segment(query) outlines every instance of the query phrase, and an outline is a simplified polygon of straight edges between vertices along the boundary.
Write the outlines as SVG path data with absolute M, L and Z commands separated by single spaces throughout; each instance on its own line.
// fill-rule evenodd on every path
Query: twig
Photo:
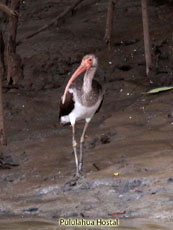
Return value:
M 0 3 L 0 10 L 2 10 L 2 11 L 10 16 L 18 16 L 17 12 L 9 8 L 9 7 L 2 3 Z
M 108 6 L 106 26 L 104 39 L 106 43 L 106 45 L 107 43 L 110 49 L 110 44 L 112 32 L 113 22 L 113 15 L 115 7 L 115 1 L 113 0 L 109 0 Z
M 98 171 L 100 171 L 100 168 L 94 163 L 93 162 L 93 167 Z
M 146 64 L 146 75 L 148 76 L 151 66 L 151 46 L 150 41 L 149 26 L 148 9 L 148 4 L 147 0 L 141 0 L 142 12 L 143 27 L 144 39 L 145 54 Z
M 74 1 L 73 1 L 71 6 L 67 7 L 67 9 L 59 15 L 48 24 L 47 24 L 43 26 L 38 30 L 33 33 L 32 33 L 28 35 L 26 35 L 18 41 L 17 45 L 19 45 L 28 39 L 36 35 L 52 26 L 58 22 L 56 21 L 58 21 L 63 18 L 78 5 L 83 1 L 85 0 L 76 0 Z
M 4 160 L 0 159 L 0 169 L 11 169 L 11 167 L 16 167 L 20 165 L 18 164 L 5 162 Z

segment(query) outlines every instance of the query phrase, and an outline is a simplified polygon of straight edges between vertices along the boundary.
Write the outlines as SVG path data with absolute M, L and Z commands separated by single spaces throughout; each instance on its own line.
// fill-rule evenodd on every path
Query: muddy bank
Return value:
M 124 3 L 120 1 L 117 7 L 117 12 L 115 20 L 112 47 L 109 51 L 103 41 L 106 10 L 106 1 L 98 1 L 95 5 L 84 6 L 73 15 L 68 17 L 60 27 L 50 29 L 29 40 L 18 47 L 18 51 L 23 58 L 25 79 L 19 84 L 17 89 L 4 89 L 4 104 L 8 141 L 8 146 L 2 149 L 6 162 L 15 163 L 20 165 L 9 169 L 0 170 L 0 214 L 2 219 L 14 218 L 16 229 L 22 229 L 23 223 L 21 219 L 29 218 L 29 222 L 24 222 L 25 226 L 36 228 L 37 222 L 31 223 L 39 218 L 38 226 L 48 228 L 47 224 L 55 224 L 59 217 L 110 218 L 119 218 L 122 222 L 122 228 L 130 223 L 133 228 L 138 219 L 142 218 L 141 226 L 147 226 L 151 229 L 158 225 L 146 225 L 146 220 L 163 222 L 160 226 L 167 222 L 171 223 L 173 216 L 173 167 L 172 144 L 173 120 L 172 116 L 173 100 L 173 91 L 148 96 L 142 93 L 153 87 L 172 84 L 172 19 L 171 3 L 158 5 L 153 2 L 150 6 L 153 60 L 154 66 L 150 79 L 145 77 L 145 68 L 140 5 L 138 1 Z M 71 127 L 60 127 L 58 123 L 58 102 L 68 78 L 80 62 L 82 56 L 87 53 L 94 53 L 98 56 L 100 65 L 95 78 L 105 87 L 105 100 L 99 113 L 94 118 L 87 132 L 88 137 L 85 144 L 84 167 L 84 176 L 74 187 L 66 184 L 75 172 L 75 166 L 71 143 Z M 68 2 L 51 1 L 45 0 L 42 5 L 35 9 L 34 0 L 23 9 L 19 30 L 19 38 L 25 32 L 33 31 L 47 21 L 53 18 L 58 7 L 59 12 L 67 6 Z M 80 121 L 77 126 L 77 134 L 78 140 L 84 124 Z M 6 229 L 3 221 L 0 229 Z M 49 223 L 42 223 L 42 218 Z M 117 177 L 113 173 L 118 173 Z
M 36 130 L 37 126 L 32 129 L 30 127 L 29 131 L 24 128 L 11 138 L 11 141 L 6 149 L 7 155 L 11 155 L 13 160 L 21 166 L 8 170 L 1 170 L 1 214 L 4 215 L 30 216 L 50 218 L 69 217 L 84 217 L 88 218 L 95 217 L 112 217 L 113 213 L 122 213 L 119 217 L 124 218 L 141 217 L 143 218 L 172 220 L 172 162 L 172 118 L 167 117 L 171 113 L 170 106 L 172 95 L 171 91 L 157 96 L 144 96 L 138 95 L 138 99 L 134 100 L 133 95 L 129 96 L 122 96 L 119 102 L 120 106 L 113 109 L 109 117 L 105 117 L 103 108 L 107 110 L 110 106 L 111 101 L 105 100 L 104 106 L 92 123 L 88 132 L 88 137 L 85 144 L 84 177 L 74 186 L 70 186 L 65 184 L 73 175 L 75 170 L 74 157 L 72 153 L 71 142 L 71 131 L 69 127 L 60 128 L 55 126 L 50 121 L 50 127 L 46 129 L 46 121 L 43 130 Z M 79 124 L 78 129 L 81 133 L 83 124 Z M 119 176 L 114 176 L 115 171 L 119 173 Z M 162 109 L 160 110 L 160 104 L 162 104 Z M 32 136 L 27 133 L 32 132 Z M 52 94 L 52 90 L 48 94 Z

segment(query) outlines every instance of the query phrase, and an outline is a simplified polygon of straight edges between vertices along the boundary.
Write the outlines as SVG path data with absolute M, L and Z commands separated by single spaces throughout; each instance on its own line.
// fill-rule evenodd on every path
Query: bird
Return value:
M 80 65 L 72 75 L 67 84 L 65 88 L 63 96 L 61 98 L 59 106 L 60 107 L 59 112 L 59 120 L 62 125 L 70 123 L 72 128 L 72 145 L 74 153 L 75 159 L 76 168 L 76 172 L 75 176 L 79 178 L 81 176 L 81 172 L 83 167 L 83 145 L 86 131 L 90 122 L 95 114 L 99 111 L 103 101 L 104 96 L 103 89 L 99 82 L 93 79 L 98 66 L 98 61 L 97 57 L 93 54 L 89 54 L 84 56 L 82 60 Z M 75 126 L 76 122 L 85 119 L 85 124 L 83 130 L 80 140 L 80 148 L 79 161 L 78 159 L 77 148 L 77 144 L 75 136 Z M 84 73 L 84 78 L 77 78 L 83 73 Z

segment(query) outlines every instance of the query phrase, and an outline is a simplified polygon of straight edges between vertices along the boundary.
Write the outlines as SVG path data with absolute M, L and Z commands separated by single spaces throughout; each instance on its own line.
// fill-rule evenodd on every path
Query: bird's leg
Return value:
M 82 169 L 83 163 L 83 145 L 85 137 L 85 135 L 89 122 L 85 122 L 84 128 L 80 139 L 80 152 L 79 167 L 79 171 L 83 170 Z
M 79 177 L 79 166 L 77 152 L 77 147 L 76 149 L 77 143 L 75 139 L 75 124 L 72 124 L 72 144 L 74 152 L 76 167 L 76 176 Z

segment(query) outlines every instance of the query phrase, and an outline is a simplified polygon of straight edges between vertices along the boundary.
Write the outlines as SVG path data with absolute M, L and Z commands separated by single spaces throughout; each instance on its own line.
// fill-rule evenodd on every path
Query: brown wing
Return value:
M 61 117 L 64 116 L 69 115 L 74 108 L 74 106 L 73 93 L 67 92 L 66 97 L 64 104 L 62 104 L 62 100 L 60 100 L 60 102 L 59 109 L 60 107 L 59 114 L 59 121 Z
M 101 102 L 98 108 L 95 113 L 98 113 L 103 103 L 104 98 L 104 94 Z

